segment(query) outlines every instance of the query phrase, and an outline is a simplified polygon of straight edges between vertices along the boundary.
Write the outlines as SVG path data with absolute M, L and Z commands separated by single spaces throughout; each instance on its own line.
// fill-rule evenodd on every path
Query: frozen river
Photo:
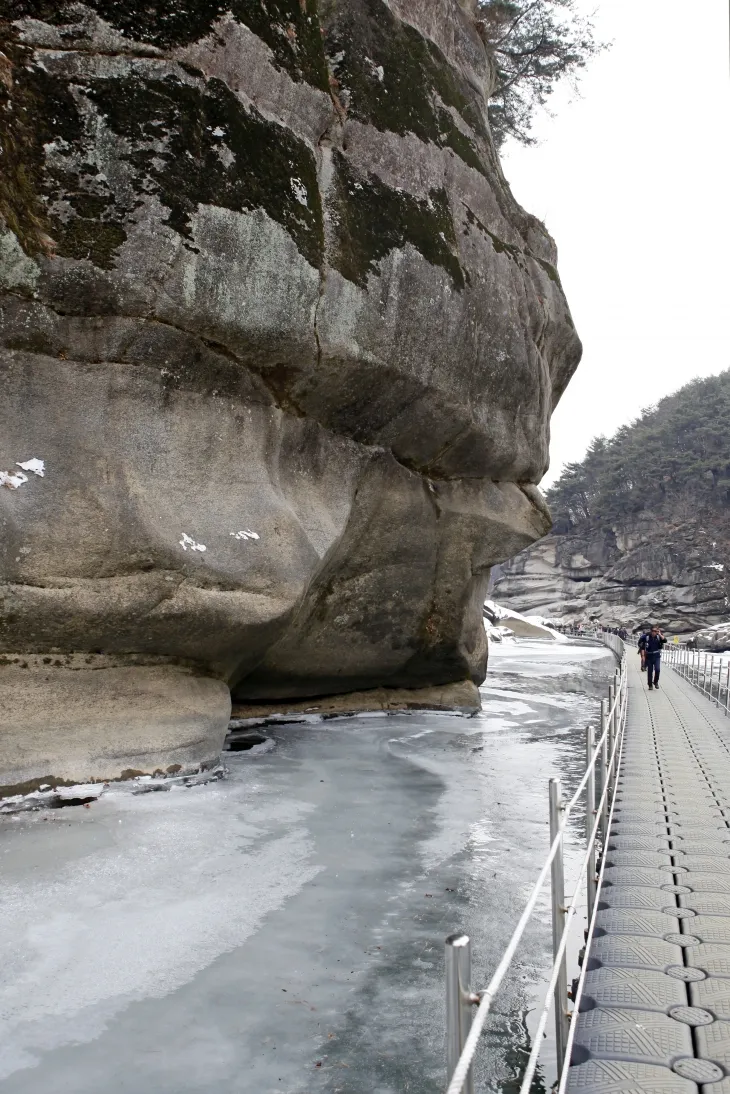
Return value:
M 0 1094 L 179 1094 L 208 1091 L 218 1094 L 437 1094 L 444 1080 L 443 938 L 457 928 L 473 935 L 477 987 L 486 981 L 508 939 L 547 850 L 547 779 L 557 773 L 574 782 L 583 756 L 585 724 L 594 717 L 615 661 L 603 648 L 524 642 L 493 648 L 481 715 L 471 718 L 421 714 L 353 718 L 267 728 L 274 745 L 267 751 L 230 753 L 228 778 L 208 785 L 143 795 L 113 789 L 89 806 L 0 816 Z M 544 909 L 507 989 L 499 996 L 477 1072 L 481 1089 L 510 1092 L 529 1045 L 529 1012 L 549 960 L 549 925 Z

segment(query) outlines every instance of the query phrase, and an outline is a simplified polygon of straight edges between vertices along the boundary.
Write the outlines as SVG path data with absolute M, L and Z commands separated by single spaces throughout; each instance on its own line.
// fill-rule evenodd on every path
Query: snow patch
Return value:
M 190 536 L 186 533 L 182 531 L 182 537 L 179 542 L 183 549 L 183 550 L 187 551 L 189 547 L 192 551 L 205 552 L 207 549 L 206 545 L 198 543 Z
M 365 61 L 369 66 L 373 75 L 377 78 L 380 83 L 382 83 L 384 78 L 384 69 L 382 65 L 376 65 L 374 61 L 369 57 L 365 57 Z
M 307 206 L 308 204 L 308 194 L 306 188 L 300 179 L 291 177 L 290 182 L 295 199 L 302 205 Z
M 37 458 L 32 458 L 23 462 L 16 462 L 16 466 L 22 469 L 19 471 L 0 471 L 0 486 L 4 486 L 10 489 L 18 489 L 20 486 L 29 481 L 27 476 L 24 472 L 29 471 L 40 477 L 44 477 L 45 473 L 45 462 Z
M 17 489 L 24 483 L 28 481 L 28 476 L 27 476 L 21 472 L 12 472 L 0 471 L 0 485 L 4 486 L 10 489 Z
M 569 641 L 566 637 L 546 624 L 541 617 L 533 616 L 528 617 L 504 607 L 493 601 L 487 600 L 484 606 L 487 620 L 494 629 L 501 631 L 505 629 L 518 636 L 549 640 L 563 643 Z M 496 641 L 501 640 L 495 635 Z
M 247 529 L 234 532 L 230 532 L 229 535 L 238 540 L 259 540 L 260 536 L 256 533 Z
M 24 462 L 17 462 L 17 464 L 22 470 L 31 472 L 40 477 L 45 477 L 45 463 L 43 459 L 33 458 Z

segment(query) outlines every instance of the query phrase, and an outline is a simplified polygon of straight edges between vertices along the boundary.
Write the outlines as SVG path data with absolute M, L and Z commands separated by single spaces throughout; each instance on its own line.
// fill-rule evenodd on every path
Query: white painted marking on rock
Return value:
M 31 472 L 40 477 L 45 477 L 45 463 L 43 459 L 33 458 L 24 462 L 17 462 L 17 464 L 22 470 Z
M 198 543 L 190 536 L 186 533 L 182 531 L 182 537 L 179 542 L 183 549 L 183 550 L 187 551 L 189 547 L 192 551 L 205 552 L 207 549 L 206 545 Z
M 229 535 L 239 540 L 259 540 L 260 536 L 256 533 L 248 529 L 235 532 L 230 532 Z

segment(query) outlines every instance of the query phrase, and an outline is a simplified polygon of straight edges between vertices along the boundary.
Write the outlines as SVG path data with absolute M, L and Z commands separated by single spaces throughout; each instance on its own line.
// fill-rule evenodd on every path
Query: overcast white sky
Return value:
M 504 147 L 503 168 L 519 202 L 545 222 L 558 244 L 560 274 L 584 348 L 583 359 L 552 420 L 551 469 L 543 481 L 543 489 L 558 475 L 563 463 L 581 458 L 594 435 L 610 434 L 645 408 L 696 376 L 706 376 L 730 367 L 730 98 L 728 0 L 578 0 L 583 11 L 595 11 L 598 36 L 615 44 L 591 65 L 581 80 L 581 97 L 554 95 L 552 109 L 558 116 L 541 118 L 535 131 L 541 142 L 537 148 Z

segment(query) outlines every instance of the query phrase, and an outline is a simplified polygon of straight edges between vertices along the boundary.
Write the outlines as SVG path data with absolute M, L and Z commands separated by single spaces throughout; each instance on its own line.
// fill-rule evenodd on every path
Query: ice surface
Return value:
M 418 714 L 267 726 L 275 748 L 226 754 L 230 777 L 217 783 L 142 795 L 113 788 L 89 806 L 0 817 L 0 1094 L 182 1094 L 204 1090 L 222 1094 L 337 1094 L 435 1094 L 443 1085 L 443 938 L 461 928 L 473 936 L 477 985 L 484 982 L 501 954 L 547 849 L 546 780 L 562 772 L 569 787 L 580 771 L 585 723 L 594 713 L 614 661 L 603 649 L 520 642 L 493 652 L 483 714 L 473 718 Z M 529 1049 L 529 1009 L 549 961 L 549 929 L 544 908 L 507 989 L 501 996 L 477 1067 L 482 1088 L 506 1089 Z

